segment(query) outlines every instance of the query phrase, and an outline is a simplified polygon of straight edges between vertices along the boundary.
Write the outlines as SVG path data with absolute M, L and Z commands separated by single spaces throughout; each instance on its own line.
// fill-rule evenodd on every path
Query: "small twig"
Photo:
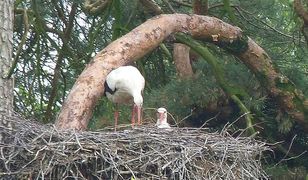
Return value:
M 175 122 L 177 126 L 178 127 L 179 127 L 178 124 L 179 124 L 183 121 L 192 116 L 194 109 L 191 109 L 190 114 L 186 116 L 178 122 L 175 121 Z M 174 119 L 174 118 L 173 117 L 173 119 Z
M 74 133 L 76 141 L 82 151 L 83 149 L 82 145 L 81 145 L 78 137 L 75 131 Z
M 40 152 L 46 149 L 47 147 L 48 146 L 44 146 L 44 147 L 37 151 L 34 158 L 22 167 L 22 169 L 26 168 L 27 166 L 37 159 L 38 156 Z
M 202 129 L 206 124 L 212 120 L 217 118 L 219 116 L 220 112 L 218 113 L 213 117 L 205 121 L 199 128 L 200 129 Z
M 299 155 L 288 158 L 286 158 L 288 155 L 292 147 L 294 141 L 297 136 L 298 135 L 294 135 L 294 136 L 291 141 L 288 149 L 286 153 L 285 154 L 285 155 L 279 162 L 274 165 L 274 167 L 278 166 L 281 162 L 287 161 L 293 159 L 295 159 L 301 156 L 306 153 L 307 153 L 307 150 L 304 151 L 300 154 Z

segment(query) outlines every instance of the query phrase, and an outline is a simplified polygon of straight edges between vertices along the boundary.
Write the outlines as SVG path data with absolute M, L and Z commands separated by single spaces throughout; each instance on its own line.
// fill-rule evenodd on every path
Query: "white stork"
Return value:
M 157 128 L 164 128 L 168 129 L 171 128 L 168 122 L 167 121 L 167 111 L 166 109 L 161 107 L 162 108 L 158 108 L 157 111 L 157 122 L 156 124 Z
M 132 113 L 131 123 L 134 128 L 135 120 L 135 113 L 137 112 L 138 125 L 142 124 L 141 123 L 141 112 L 143 101 L 142 92 L 144 88 L 145 84 L 145 79 L 141 74 L 138 69 L 132 66 L 123 66 L 111 71 L 107 76 L 104 84 L 105 90 L 105 94 L 109 100 L 115 103 L 116 109 L 114 113 L 115 127 L 115 131 L 116 129 L 119 115 L 118 108 L 118 104 L 133 104 Z

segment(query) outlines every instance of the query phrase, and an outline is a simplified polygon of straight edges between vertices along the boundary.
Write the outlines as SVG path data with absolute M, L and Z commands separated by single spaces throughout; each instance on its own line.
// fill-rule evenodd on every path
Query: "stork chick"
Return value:
M 157 122 L 156 124 L 157 128 L 171 128 L 168 122 L 167 121 L 167 111 L 166 109 L 161 107 L 162 108 L 158 108 L 157 111 Z

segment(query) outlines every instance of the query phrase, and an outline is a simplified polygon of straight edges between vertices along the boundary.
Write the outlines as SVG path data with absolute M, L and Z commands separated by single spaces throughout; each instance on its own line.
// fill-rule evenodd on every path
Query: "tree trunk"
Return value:
M 193 73 L 190 61 L 190 55 L 189 57 L 190 48 L 187 46 L 183 44 L 177 43 L 174 44 L 173 54 L 173 58 L 178 76 L 182 78 L 188 78 L 192 77 Z
M 193 52 L 190 53 L 190 48 L 184 44 L 179 43 L 175 43 L 174 45 L 173 54 L 173 58 L 178 76 L 181 78 L 189 78 L 193 76 L 192 63 L 191 56 L 189 55 Z M 208 13 L 208 0 L 194 0 L 193 5 L 193 14 L 204 15 Z
M 307 44 L 308 44 L 308 13 L 301 1 L 302 0 L 294 0 L 293 5 L 294 3 L 294 9 L 297 14 L 303 21 L 302 29 L 301 29 L 304 36 Z
M 202 15 L 206 15 L 208 14 L 209 4 L 208 0 L 194 0 L 193 5 L 193 13 L 195 14 Z
M 4 126 L 10 128 L 11 128 L 11 125 L 1 114 L 11 115 L 13 111 L 13 79 L 6 79 L 7 74 L 10 68 L 12 58 L 13 32 L 13 0 L 1 0 L 0 3 L 0 60 L 0 115 L 0 126 Z M 0 142 L 2 141 L 2 137 L 0 133 Z
M 73 128 L 79 130 L 85 130 L 92 115 L 92 111 L 97 101 L 103 94 L 105 77 L 113 69 L 138 59 L 155 48 L 166 38 L 172 33 L 181 32 L 185 32 L 190 34 L 195 38 L 202 39 L 216 44 L 228 49 L 235 55 L 239 57 L 252 72 L 254 72 L 267 89 L 270 95 L 278 101 L 285 111 L 289 114 L 308 131 L 307 115 L 305 114 L 308 108 L 303 103 L 303 97 L 301 97 L 299 91 L 294 88 L 287 78 L 276 72 L 272 65 L 269 57 L 266 52 L 253 41 L 243 35 L 241 30 L 216 18 L 197 15 L 172 14 L 170 15 L 163 15 L 157 16 L 145 22 L 124 36 L 108 45 L 108 46 L 97 54 L 84 70 L 76 81 L 63 106 L 56 123 L 57 128 Z M 281 85 L 289 86 L 284 90 L 280 89 Z

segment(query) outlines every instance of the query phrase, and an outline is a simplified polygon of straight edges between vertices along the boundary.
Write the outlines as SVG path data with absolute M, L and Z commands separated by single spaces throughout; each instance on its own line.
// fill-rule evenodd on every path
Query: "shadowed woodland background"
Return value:
M 274 0 L 261 0 L 257 1 L 241 0 L 230 1 L 224 0 L 166 1 L 134 0 L 130 1 L 118 0 L 59 1 L 55 0 L 48 1 L 38 0 L 27 1 L 17 0 L 15 4 L 14 37 L 14 62 L 9 74 L 15 77 L 15 93 L 14 107 L 17 112 L 28 118 L 33 118 L 45 123 L 53 123 L 70 89 L 78 76 L 93 56 L 111 42 L 125 34 L 148 19 L 158 14 L 165 13 L 191 13 L 214 16 L 242 29 L 244 33 L 256 41 L 269 55 L 280 72 L 289 78 L 304 95 L 308 97 L 308 57 L 305 20 L 302 13 L 296 13 L 293 6 L 300 1 Z M 139 60 L 135 64 L 145 77 L 146 81 L 146 86 L 144 94 L 144 113 L 145 121 L 155 122 L 154 108 L 165 106 L 172 115 L 169 119 L 171 123 L 186 126 L 199 127 L 205 123 L 214 131 L 222 129 L 226 123 L 236 121 L 233 127 L 234 131 L 247 128 L 243 117 L 238 119 L 242 114 L 237 106 L 224 92 L 215 79 L 213 69 L 210 65 L 194 52 L 190 51 L 191 70 L 184 69 L 183 75 L 177 68 L 172 53 L 176 52 L 173 45 L 174 39 L 169 38 L 156 49 Z M 270 143 L 281 142 L 274 150 L 275 155 L 271 154 L 263 161 L 267 171 L 273 178 L 288 179 L 305 177 L 307 173 L 308 163 L 307 153 L 297 158 L 308 149 L 308 136 L 295 121 L 281 110 L 278 103 L 273 101 L 256 78 L 244 65 L 228 52 L 211 44 L 203 43 L 218 60 L 218 64 L 224 69 L 225 77 L 229 84 L 239 87 L 247 92 L 251 96 L 242 99 L 245 105 L 252 113 L 256 130 L 260 131 L 257 138 Z M 113 125 L 113 105 L 103 97 L 95 108 L 94 115 L 89 125 L 89 129 L 97 129 Z M 129 107 L 121 107 L 121 123 L 129 123 Z M 298 4 L 305 9 L 306 4 Z

